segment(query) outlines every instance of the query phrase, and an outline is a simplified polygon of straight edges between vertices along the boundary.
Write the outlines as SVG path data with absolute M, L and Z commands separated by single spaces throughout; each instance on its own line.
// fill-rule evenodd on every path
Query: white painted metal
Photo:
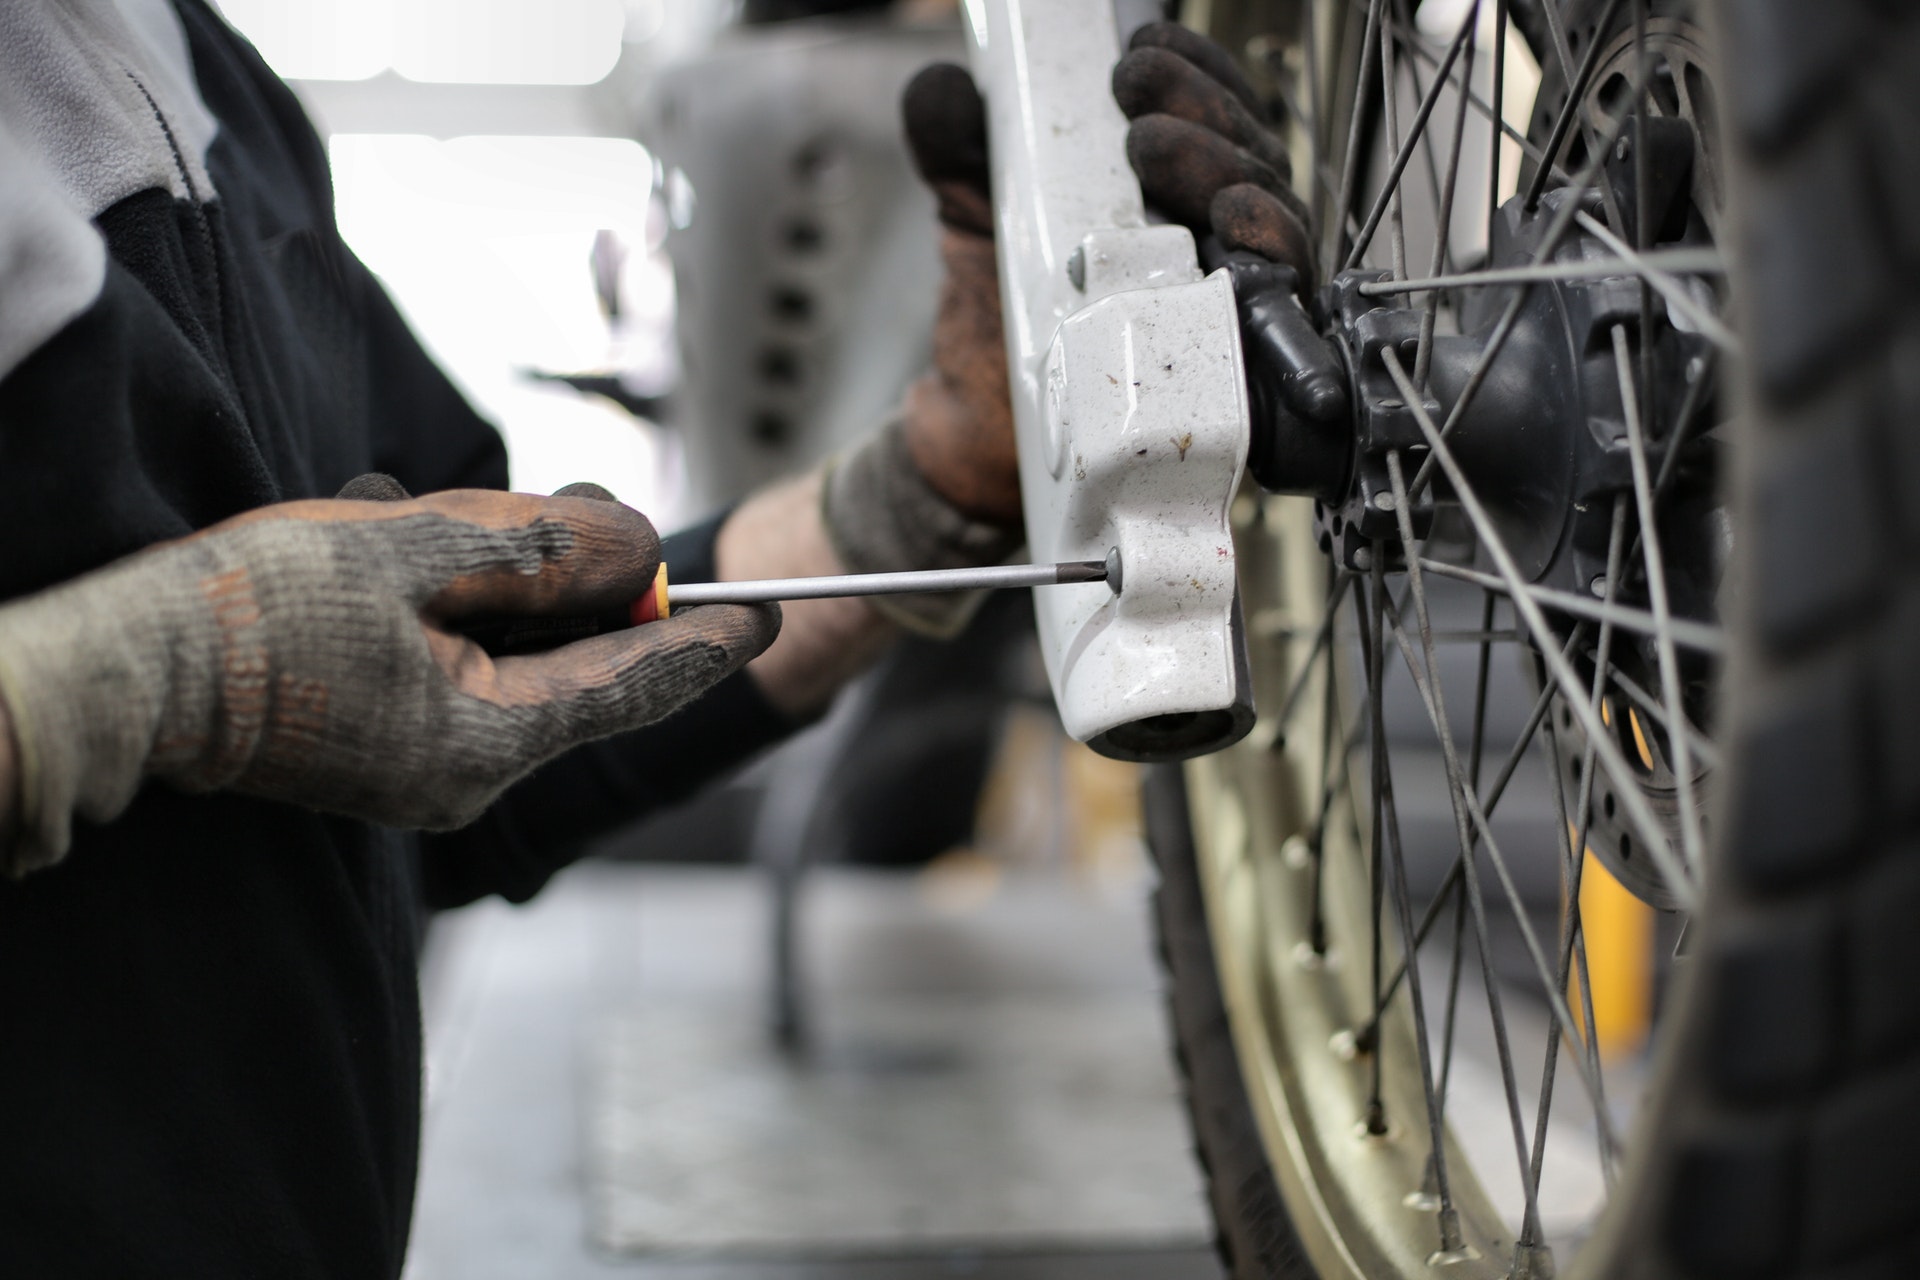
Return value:
M 1236 571 L 1226 515 L 1246 460 L 1248 423 L 1234 296 L 1223 272 L 1202 279 L 1192 237 L 1184 227 L 1147 225 L 1138 186 L 1124 155 L 1126 125 L 1108 85 L 1119 50 L 1112 0 L 966 0 L 973 70 L 988 105 L 1001 278 L 1028 537 L 1035 562 L 1096 559 L 1117 545 L 1125 567 L 1125 591 L 1117 598 L 1100 584 L 1048 588 L 1034 597 L 1046 667 L 1068 733 L 1119 755 L 1158 754 L 1126 743 L 1127 726 L 1151 717 L 1229 711 L 1246 703 L 1235 661 L 1240 642 L 1232 622 Z M 1178 755 L 1223 744 L 1245 730 L 1245 716 L 1202 718 L 1225 726 L 1218 741 L 1184 744 Z

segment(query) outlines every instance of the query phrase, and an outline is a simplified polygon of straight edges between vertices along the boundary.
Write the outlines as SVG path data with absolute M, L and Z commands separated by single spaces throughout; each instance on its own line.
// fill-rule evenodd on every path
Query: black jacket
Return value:
M 418 1145 L 420 1044 L 414 965 L 422 912 L 492 893 L 523 900 L 599 832 L 696 789 L 789 729 L 741 675 L 668 724 L 572 753 L 514 789 L 471 829 L 425 838 L 237 796 L 192 797 L 152 785 L 110 826 L 77 823 L 73 851 L 61 866 L 0 887 L 0 1277 L 368 1277 L 397 1276 L 405 1253 Z M 288 89 L 198 0 L 178 0 L 195 82 L 219 127 L 204 157 L 212 191 L 138 190 L 93 217 L 108 252 L 98 297 L 0 379 L 0 600 L 31 592 L 261 504 L 330 494 L 369 469 L 390 472 L 415 493 L 460 486 L 505 487 L 503 444 L 430 362 L 374 279 L 343 245 L 335 228 L 325 151 Z M 711 527 L 668 541 L 676 578 L 697 579 L 710 571 Z

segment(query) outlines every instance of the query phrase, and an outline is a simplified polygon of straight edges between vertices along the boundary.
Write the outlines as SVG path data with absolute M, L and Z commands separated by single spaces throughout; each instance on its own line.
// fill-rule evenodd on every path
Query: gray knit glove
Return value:
M 865 444 L 831 466 L 822 491 L 823 522 L 838 558 L 850 571 L 860 573 L 969 567 L 1002 563 L 1024 542 L 1021 528 L 972 518 L 936 489 L 913 456 L 905 423 L 895 420 Z M 908 631 L 937 639 L 950 639 L 964 628 L 985 596 L 981 591 L 870 596 L 867 603 Z
M 898 418 L 869 443 L 834 465 L 823 491 L 823 517 L 834 548 L 849 571 L 865 572 L 974 566 L 1002 562 L 1023 543 L 1020 491 L 993 240 L 984 104 L 965 69 L 939 63 L 916 74 L 903 94 L 904 133 L 916 168 L 937 199 L 944 275 L 934 335 L 933 368 L 910 387 Z M 911 631 L 938 637 L 952 636 L 963 627 L 981 598 L 977 592 L 872 597 L 868 603 Z
M 409 501 L 302 501 L 260 509 L 176 542 L 160 545 L 54 589 L 0 608 L 0 694 L 12 716 L 20 773 L 18 827 L 10 849 L 0 845 L 0 869 L 15 875 L 56 862 L 69 847 L 71 815 L 102 823 L 120 814 L 149 775 L 194 792 L 228 789 L 395 826 L 449 829 L 471 821 L 512 782 L 572 746 L 654 722 L 692 700 L 767 647 L 779 631 L 778 607 L 711 606 L 538 654 L 494 659 L 447 625 L 470 617 L 604 615 L 645 593 L 659 566 L 659 539 L 645 517 L 613 502 L 458 490 Z

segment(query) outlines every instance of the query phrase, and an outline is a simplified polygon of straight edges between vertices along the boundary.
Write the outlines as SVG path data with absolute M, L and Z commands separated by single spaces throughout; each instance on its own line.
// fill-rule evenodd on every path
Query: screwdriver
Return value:
M 992 589 L 1104 582 L 1116 596 L 1122 589 L 1121 553 L 1114 547 L 1104 560 L 727 582 L 670 584 L 666 564 L 659 565 L 652 587 L 623 612 L 599 617 L 489 619 L 464 625 L 461 631 L 494 656 L 532 652 L 671 616 L 672 609 L 719 603 L 752 603 L 940 591 Z
M 1116 596 L 1122 585 L 1120 554 L 1114 547 L 1104 560 L 811 577 L 669 585 L 666 565 L 660 566 L 652 589 L 633 604 L 630 614 L 635 625 L 668 616 L 672 608 L 721 603 L 739 604 L 891 594 L 988 589 L 1105 582 Z

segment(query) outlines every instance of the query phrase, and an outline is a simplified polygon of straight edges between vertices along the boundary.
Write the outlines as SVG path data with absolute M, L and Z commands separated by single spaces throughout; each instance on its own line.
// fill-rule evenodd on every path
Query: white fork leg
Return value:
M 1176 758 L 1227 745 L 1251 727 L 1252 712 L 1236 615 L 1234 553 L 1226 515 L 1247 457 L 1249 427 L 1235 305 L 1224 271 L 1202 279 L 1192 236 L 1181 226 L 1147 226 L 1138 186 L 1125 157 L 1126 122 L 1112 99 L 1108 81 L 1119 52 L 1112 0 L 966 0 L 973 70 L 988 107 L 1001 279 L 1028 537 L 1035 562 L 1100 558 L 1117 546 L 1124 562 L 1125 589 L 1117 599 L 1104 585 L 1053 587 L 1035 593 L 1041 643 L 1055 698 L 1068 732 L 1108 754 L 1135 759 Z

